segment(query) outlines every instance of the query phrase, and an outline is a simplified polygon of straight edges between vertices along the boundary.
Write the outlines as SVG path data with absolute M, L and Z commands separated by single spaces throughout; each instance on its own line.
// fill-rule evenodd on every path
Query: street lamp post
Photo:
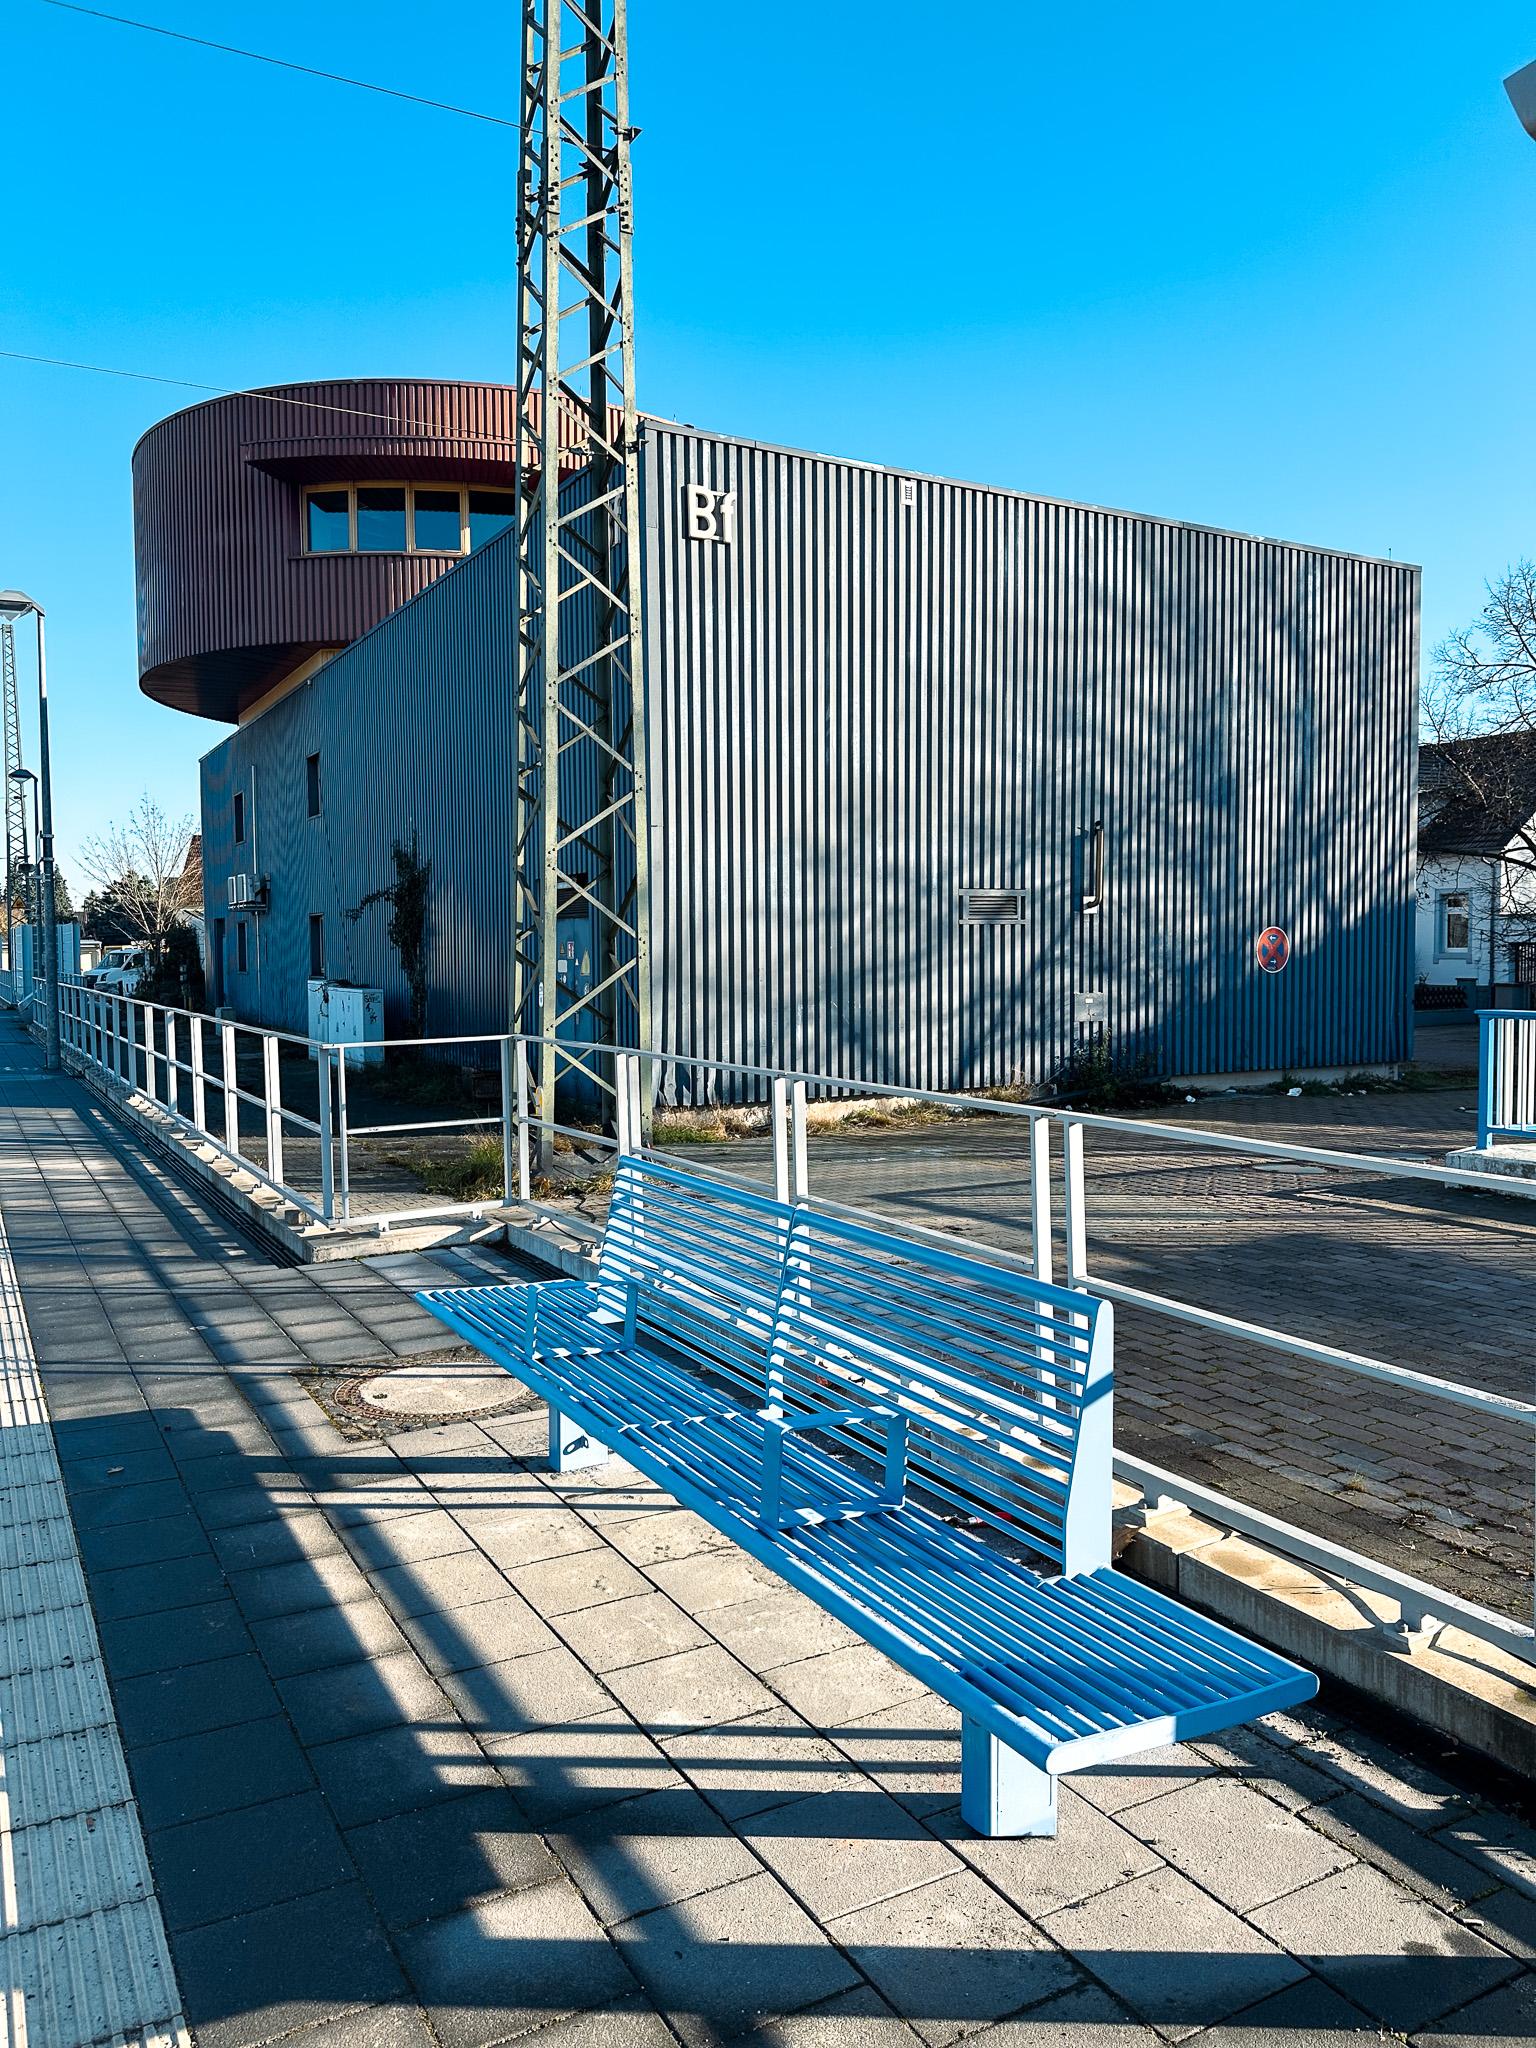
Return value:
M 24 861 L 23 877 L 27 901 L 27 922 L 35 936 L 40 929 L 40 907 L 37 890 L 37 863 L 30 857 Z M 11 772 L 11 781 L 19 785 L 32 784 L 33 831 L 32 844 L 35 850 L 39 840 L 38 778 L 31 769 L 19 768 Z M 23 852 L 26 853 L 25 817 L 23 812 L 22 823 Z M 12 986 L 14 995 L 14 958 L 8 963 L 12 973 Z
M 43 947 L 43 973 L 45 996 L 45 1069 L 56 1070 L 60 1067 L 60 1001 L 53 840 L 51 773 L 44 617 L 43 608 L 18 590 L 0 591 L 0 616 L 15 620 L 34 613 L 37 623 L 40 816 L 37 841 L 37 865 Z

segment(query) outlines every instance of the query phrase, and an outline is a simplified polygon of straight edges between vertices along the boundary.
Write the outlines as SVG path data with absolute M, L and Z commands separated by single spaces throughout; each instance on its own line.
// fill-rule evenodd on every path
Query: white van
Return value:
M 151 967 L 149 948 L 139 945 L 110 947 L 104 952 L 98 966 L 81 977 L 86 985 L 98 990 L 129 994 L 135 991 L 140 979 Z

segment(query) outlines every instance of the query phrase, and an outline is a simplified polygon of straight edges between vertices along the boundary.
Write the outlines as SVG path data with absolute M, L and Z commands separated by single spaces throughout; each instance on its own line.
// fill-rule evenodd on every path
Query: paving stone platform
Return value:
M 199 2048 L 478 2048 L 531 2035 L 558 2048 L 750 2042 L 757 2048 L 862 2048 L 974 2040 L 996 2048 L 1140 2048 L 1195 2039 L 1205 2048 L 1297 2048 L 1386 2032 L 1428 2047 L 1530 2039 L 1536 2024 L 1536 1832 L 1451 1763 L 1405 1752 L 1325 1708 L 1069 1781 L 1055 1842 L 982 1842 L 960 1823 L 954 1716 L 923 1689 L 624 1467 L 558 1479 L 543 1470 L 541 1413 L 345 1443 L 296 1377 L 314 1363 L 382 1363 L 453 1342 L 414 1307 L 408 1289 L 477 1271 L 461 1253 L 292 1272 L 276 1269 L 143 1160 L 75 1082 L 43 1075 L 14 1026 L 0 1022 L 0 1197 L 181 2001 Z

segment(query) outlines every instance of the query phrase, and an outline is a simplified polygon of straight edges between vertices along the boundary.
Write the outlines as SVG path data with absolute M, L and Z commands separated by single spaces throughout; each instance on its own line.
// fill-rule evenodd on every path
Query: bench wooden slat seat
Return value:
M 850 1219 L 786 1205 L 645 1161 L 621 1161 L 601 1262 L 594 1280 L 427 1291 L 420 1300 L 549 1403 L 554 1461 L 587 1462 L 614 1450 L 952 1703 L 962 1715 L 962 1808 L 982 1833 L 1052 1833 L 1058 1774 L 1229 1726 L 1312 1696 L 1313 1676 L 1110 1567 L 1111 1310 L 1090 1297 Z

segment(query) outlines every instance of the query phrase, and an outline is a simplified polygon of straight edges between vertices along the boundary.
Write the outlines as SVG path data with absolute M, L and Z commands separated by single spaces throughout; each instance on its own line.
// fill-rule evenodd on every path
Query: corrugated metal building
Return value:
M 647 422 L 643 462 L 657 1044 L 673 1051 L 942 1087 L 1043 1079 L 1059 1069 L 1095 1014 L 1113 1046 L 1174 1075 L 1349 1068 L 1406 1058 L 1411 1016 L 1418 571 L 1406 566 L 781 450 Z M 223 966 L 222 994 L 242 1015 L 302 1030 L 311 962 L 406 1002 L 382 907 L 356 908 L 391 879 L 390 844 L 413 834 L 432 867 L 430 1031 L 504 1029 L 511 939 L 515 554 L 509 533 L 485 546 L 215 748 L 203 763 L 203 825 L 211 936 Z M 237 871 L 270 877 L 270 907 L 248 918 L 225 907 L 228 878 Z M 1288 934 L 1289 965 L 1264 972 L 1256 943 L 1270 926 Z

